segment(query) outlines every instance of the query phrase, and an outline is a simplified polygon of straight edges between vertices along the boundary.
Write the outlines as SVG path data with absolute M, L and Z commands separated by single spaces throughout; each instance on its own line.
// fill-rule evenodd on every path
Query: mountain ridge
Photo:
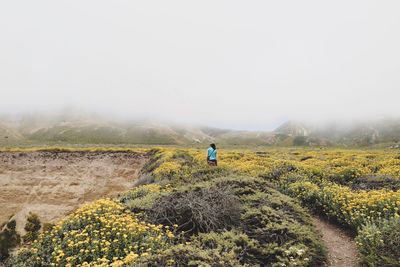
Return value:
M 314 125 L 296 121 L 287 121 L 272 131 L 242 131 L 201 126 L 190 126 L 151 120 L 126 121 L 106 118 L 99 116 L 80 116 L 75 114 L 71 116 L 64 115 L 40 116 L 0 117 L 0 145 L 49 144 L 117 144 L 182 145 L 193 145 L 214 142 L 225 145 L 254 145 L 287 146 L 367 146 L 385 143 L 397 144 L 400 140 L 400 119 L 391 119 L 367 122 L 360 122 L 344 126 L 339 124 L 327 124 L 323 126 Z

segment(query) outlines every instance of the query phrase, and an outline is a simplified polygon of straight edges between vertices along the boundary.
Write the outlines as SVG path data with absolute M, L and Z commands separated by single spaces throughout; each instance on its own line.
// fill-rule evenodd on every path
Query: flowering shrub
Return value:
M 37 215 L 33 213 L 29 213 L 26 224 L 24 228 L 26 232 L 26 233 L 23 237 L 24 242 L 28 243 L 36 239 L 39 234 L 39 231 L 41 227 L 41 223 L 39 219 L 38 215 Z
M 383 175 L 390 175 L 394 177 L 400 177 L 400 159 L 397 159 L 398 153 L 392 150 L 376 150 L 372 151 L 360 150 L 344 150 L 326 149 L 322 150 L 283 148 L 277 149 L 270 149 L 260 152 L 248 150 L 234 151 L 229 150 L 220 152 L 220 165 L 241 173 L 245 173 L 257 176 L 264 176 L 271 173 L 273 170 L 287 166 L 291 166 L 295 167 L 297 172 L 309 174 L 319 174 L 327 179 L 331 178 L 346 181 L 360 176 L 372 174 Z M 189 153 L 193 154 L 200 153 L 199 151 L 190 150 Z
M 300 199 L 304 204 L 317 209 L 332 218 L 354 229 L 361 229 L 365 223 L 373 222 L 378 223 L 383 220 L 399 218 L 400 214 L 400 191 L 396 190 L 400 175 L 400 158 L 398 152 L 394 150 L 354 150 L 332 149 L 306 149 L 280 148 L 261 151 L 243 150 L 238 151 L 224 150 L 219 152 L 219 168 L 242 175 L 257 177 L 276 183 L 285 192 Z M 373 178 L 368 180 L 369 184 L 379 184 L 379 188 L 366 188 L 369 190 L 352 190 L 358 182 L 363 181 L 363 177 L 390 177 L 390 182 L 383 183 Z M 193 149 L 185 150 L 197 164 L 197 166 L 204 166 L 204 151 Z M 185 174 L 188 178 L 187 182 L 197 175 L 199 167 L 185 170 Z M 182 176 L 184 167 L 181 162 L 175 161 L 172 155 L 167 160 L 181 165 L 181 170 L 175 173 L 175 177 Z M 242 183 L 237 190 L 246 194 L 254 192 L 255 188 L 248 188 Z M 242 195 L 241 200 L 247 199 L 249 197 Z
M 400 160 L 396 151 L 376 150 L 372 151 L 358 150 L 335 150 L 289 149 L 281 148 L 279 149 L 269 149 L 263 152 L 256 152 L 249 150 L 243 150 L 237 151 L 227 150 L 219 153 L 220 168 L 236 173 L 262 177 L 278 184 L 288 193 L 299 198 L 309 206 L 317 206 L 328 215 L 352 227 L 356 228 L 365 222 L 371 220 L 377 220 L 399 216 L 400 202 L 400 192 L 382 189 L 365 191 L 353 191 L 348 186 L 357 181 L 360 176 L 364 177 L 373 174 L 379 176 L 391 175 L 393 181 L 400 180 L 398 176 L 400 172 Z M 185 164 L 175 158 L 174 149 L 166 149 L 163 163 L 155 172 L 160 175 L 164 174 L 179 177 L 185 175 L 190 178 L 197 175 L 199 167 L 192 167 L 188 170 L 183 171 Z M 185 151 L 200 167 L 205 164 L 204 151 L 193 149 L 179 150 L 180 155 Z
M 124 266 L 132 263 L 138 258 L 155 252 L 166 247 L 174 236 L 172 232 L 161 225 L 148 224 L 137 219 L 134 214 L 125 211 L 124 206 L 109 199 L 102 199 L 90 204 L 85 205 L 69 216 L 57 224 L 50 232 L 46 232 L 40 235 L 39 239 L 34 242 L 32 246 L 25 250 L 20 251 L 14 266 L 26 264 L 29 266 Z
M 356 228 L 369 221 L 378 221 L 383 219 L 396 218 L 400 217 L 400 191 L 377 190 L 369 191 L 352 191 L 350 188 L 336 184 L 328 183 L 320 187 L 312 182 L 296 182 L 287 186 L 287 192 L 299 198 L 308 205 L 316 207 L 325 212 L 325 214 L 333 218 L 354 228 Z
M 350 150 L 269 149 L 264 152 L 242 151 L 226 151 L 220 154 L 220 166 L 238 173 L 261 177 L 277 183 L 283 191 L 300 199 L 304 204 L 317 209 L 332 218 L 354 229 L 358 229 L 359 249 L 363 257 L 364 262 L 371 266 L 397 266 L 400 259 L 389 247 L 398 247 L 398 234 L 396 234 L 394 224 L 389 224 L 384 222 L 400 220 L 400 192 L 398 188 L 400 181 L 400 158 L 397 151 L 376 150 L 372 151 Z M 366 190 L 361 190 L 359 184 L 366 181 L 364 177 L 369 177 Z M 281 258 L 279 264 L 292 264 Z M 386 180 L 378 177 L 391 177 Z M 382 233 L 386 233 L 384 239 Z
M 386 189 L 394 191 L 396 191 L 400 189 L 400 179 L 397 179 L 390 176 L 386 176 L 368 175 L 370 176 L 366 176 L 360 177 L 352 181 L 351 186 L 352 190 L 373 190 Z
M 306 255 L 310 255 L 309 250 L 305 245 L 296 245 L 285 247 L 278 247 L 275 245 L 262 245 L 250 238 L 246 235 L 238 232 L 227 231 L 222 233 L 215 233 L 201 234 L 193 238 L 191 242 L 176 245 L 162 252 L 158 255 L 152 255 L 148 257 L 140 259 L 139 263 L 132 265 L 136 267 L 145 266 L 157 267 L 160 266 L 202 266 L 228 267 L 239 267 L 264 266 L 267 261 L 269 266 L 275 267 L 304 266 L 314 266 L 310 258 Z
M 356 242 L 364 262 L 369 266 L 399 266 L 400 258 L 400 220 L 398 217 L 397 219 L 383 220 L 377 223 L 367 223 L 359 232 L 356 238 Z
M 167 162 L 169 161 L 162 163 L 156 170 L 155 168 L 154 174 L 158 176 L 171 176 L 179 172 L 181 167 L 181 165 L 175 162 Z
M 120 198 L 120 202 L 122 203 L 134 212 L 141 212 L 148 209 L 152 207 L 155 200 L 163 195 L 163 194 L 171 191 L 171 186 L 168 184 L 164 186 L 160 186 L 159 184 L 147 184 L 149 185 L 144 185 L 136 187 L 129 191 Z

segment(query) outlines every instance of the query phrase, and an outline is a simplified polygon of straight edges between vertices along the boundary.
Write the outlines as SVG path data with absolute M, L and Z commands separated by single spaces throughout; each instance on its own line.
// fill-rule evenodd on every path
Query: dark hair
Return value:
M 215 150 L 216 150 L 216 146 L 213 142 L 211 145 L 210 143 L 210 147 L 211 147 Z

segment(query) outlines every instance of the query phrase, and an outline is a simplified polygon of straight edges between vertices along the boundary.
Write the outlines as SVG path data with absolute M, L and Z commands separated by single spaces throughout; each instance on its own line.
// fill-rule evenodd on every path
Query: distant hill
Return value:
M 304 124 L 299 122 L 289 121 L 283 124 L 273 131 L 276 133 L 284 134 L 290 136 L 309 136 L 312 131 L 309 127 Z
M 339 125 L 327 127 L 314 132 L 314 135 L 324 138 L 326 138 L 339 145 L 358 146 L 367 146 L 381 144 L 394 144 L 400 142 L 400 119 L 383 119 L 369 122 L 356 122 L 345 127 Z
M 276 129 L 274 132 L 294 137 L 294 145 L 298 143 L 302 145 L 326 145 L 349 146 L 368 146 L 382 144 L 395 144 L 400 142 L 400 119 L 383 119 L 381 120 L 373 120 L 366 122 L 356 122 L 343 124 L 339 123 L 327 123 L 323 126 L 319 125 L 308 125 L 303 123 L 290 121 L 285 123 Z
M 70 114 L 66 115 L 52 115 L 44 116 L 34 115 L 15 117 L 0 117 L 0 146 L 33 144 L 37 145 L 44 144 L 110 144 L 115 145 L 120 144 L 185 145 L 207 144 L 214 141 L 221 145 L 244 146 L 270 145 L 277 146 L 329 146 L 333 145 L 344 146 L 367 146 L 379 144 L 395 144 L 400 141 L 400 120 L 384 120 L 366 123 L 356 123 L 347 125 L 329 124 L 322 126 L 312 126 L 304 123 L 290 121 L 286 122 L 271 132 L 239 131 L 207 127 L 187 126 L 147 120 L 135 121 L 127 121 L 104 118 L 92 115 Z
M 127 122 L 93 116 L 72 114 L 73 115 L 58 115 L 50 116 L 32 115 L 16 117 L 0 117 L 0 144 L 3 145 L 63 143 L 68 144 L 157 144 L 164 145 L 168 144 L 175 145 L 208 142 L 215 140 L 211 135 L 206 133 L 200 128 L 173 126 L 158 122 L 148 121 Z
M 287 146 L 291 143 L 291 137 L 284 135 L 267 132 L 236 131 L 227 129 L 221 129 L 209 127 L 187 126 L 156 121 L 147 120 L 135 121 L 127 121 L 104 118 L 100 116 L 95 116 L 71 114 L 71 115 L 36 116 L 32 115 L 9 118 L 7 117 L 0 117 L 0 145 L 48 144 L 140 144 L 163 145 L 184 145 L 207 144 L 214 142 L 221 144 L 232 145 L 283 145 L 285 140 L 288 139 Z
M 7 142 L 14 143 L 18 142 L 24 139 L 24 137 L 17 131 L 8 125 L 0 122 L 0 144 L 3 143 Z

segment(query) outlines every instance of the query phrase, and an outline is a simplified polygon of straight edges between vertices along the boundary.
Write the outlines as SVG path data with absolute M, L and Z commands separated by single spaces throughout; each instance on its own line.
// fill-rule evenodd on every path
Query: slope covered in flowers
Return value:
M 200 151 L 165 148 L 147 151 L 151 157 L 143 172 L 146 182 L 154 180 L 152 184 L 140 185 L 117 199 L 104 199 L 85 205 L 40 235 L 37 240 L 21 249 L 9 262 L 13 266 L 166 266 L 320 266 L 325 258 L 325 253 L 319 237 L 311 223 L 309 215 L 292 199 L 278 192 L 266 180 L 233 172 L 228 168 L 211 168 L 204 164 Z
M 311 206 L 317 205 L 325 214 L 351 227 L 357 228 L 364 223 L 377 220 L 396 218 L 400 217 L 400 190 L 392 190 L 393 184 L 400 188 L 400 153 L 394 150 L 336 150 L 286 149 L 282 148 L 258 151 L 250 150 L 235 151 L 231 150 L 220 152 L 220 171 L 233 171 L 240 174 L 246 174 L 276 183 L 284 192 L 296 196 Z M 155 172 L 167 175 L 178 172 L 189 177 L 197 171 L 185 165 L 180 166 L 175 160 L 172 166 L 167 160 Z M 370 183 L 380 182 L 379 189 L 371 190 L 354 189 L 353 186 L 361 180 L 365 187 Z M 205 155 L 200 151 L 189 149 L 188 153 L 201 165 Z M 369 178 L 363 180 L 364 176 Z
M 149 224 L 139 220 L 136 216 L 128 211 L 123 205 L 110 199 L 102 199 L 93 203 L 85 205 L 66 218 L 55 225 L 51 230 L 40 235 L 38 239 L 28 248 L 21 250 L 18 259 L 13 266 L 26 266 L 28 260 L 30 266 L 125 266 L 135 261 L 140 255 L 143 256 L 157 251 L 166 247 L 174 236 L 172 232 L 161 225 L 157 225 Z
M 160 148 L 144 150 L 151 156 L 143 170 L 144 178 L 143 183 L 154 182 L 149 185 L 142 185 L 128 192 L 118 200 L 101 200 L 83 207 L 54 227 L 51 231 L 43 233 L 35 243 L 20 252 L 14 262 L 23 266 L 215 266 L 320 266 L 325 256 L 318 236 L 313 229 L 309 216 L 296 202 L 282 193 L 296 198 L 307 206 L 352 230 L 357 234 L 356 240 L 365 263 L 370 266 L 398 266 L 400 255 L 392 248 L 400 245 L 396 230 L 400 224 L 400 153 L 395 150 L 364 150 L 287 148 L 224 150 L 219 150 L 219 166 L 214 168 L 207 166 L 203 149 Z
M 400 266 L 400 250 L 393 251 L 391 247 L 400 247 L 400 239 L 395 229 L 399 229 L 400 221 L 400 153 L 396 150 L 363 150 L 278 148 L 280 149 L 248 150 L 228 150 L 220 152 L 220 172 L 228 171 L 248 175 L 271 182 L 284 193 L 298 198 L 305 205 L 350 229 L 358 233 L 357 241 L 364 263 L 371 266 Z M 158 171 L 169 173 L 180 172 L 183 179 L 192 175 L 196 176 L 196 171 L 184 165 L 170 168 L 164 163 Z M 200 165 L 203 160 L 202 151 L 190 150 L 188 152 Z M 393 227 L 393 232 L 389 231 Z

